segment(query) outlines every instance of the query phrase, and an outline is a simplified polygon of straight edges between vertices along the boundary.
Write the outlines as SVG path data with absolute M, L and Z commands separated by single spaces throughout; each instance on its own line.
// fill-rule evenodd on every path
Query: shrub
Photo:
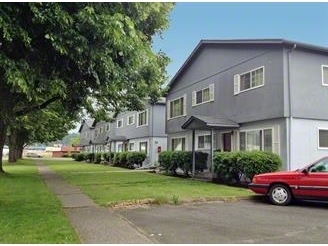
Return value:
M 129 167 L 133 167 L 134 163 L 135 164 L 141 167 L 143 162 L 144 161 L 146 157 L 146 153 L 144 152 L 128 152 L 126 156 L 127 163 Z
M 93 156 L 95 156 L 94 161 L 95 164 L 100 164 L 102 156 L 102 153 L 97 153 Z
M 103 152 L 103 157 L 105 161 L 109 162 L 113 162 L 114 153 L 112 152 L 105 152 L 104 154 Z
M 241 177 L 244 176 L 247 182 L 251 181 L 254 175 L 267 172 L 271 172 L 279 170 L 282 164 L 280 157 L 274 153 L 261 151 L 241 151 L 237 152 L 217 152 L 214 157 L 214 171 L 217 172 L 219 182 L 230 183 L 238 183 L 242 182 Z
M 166 171 L 166 173 L 172 174 L 176 174 L 177 167 L 183 170 L 184 174 L 188 176 L 189 174 L 192 170 L 192 152 L 190 151 L 164 151 L 160 153 L 159 158 L 159 163 L 162 168 Z M 207 166 L 207 161 L 208 155 L 207 153 L 199 152 L 195 152 L 195 170 L 198 171 L 203 171 Z
M 175 172 L 175 171 L 177 168 L 178 167 L 174 167 L 172 162 L 171 161 L 171 156 L 173 152 L 174 151 L 163 151 L 159 154 L 159 158 L 158 160 L 161 168 L 162 167 L 164 169 L 167 174 Z
M 80 162 L 84 160 L 85 160 L 85 154 L 83 153 L 77 153 L 79 154 L 74 154 L 74 156 L 72 156 L 75 160 Z
M 95 158 L 95 153 L 87 153 L 85 156 L 85 160 L 88 162 L 93 163 L 93 162 Z

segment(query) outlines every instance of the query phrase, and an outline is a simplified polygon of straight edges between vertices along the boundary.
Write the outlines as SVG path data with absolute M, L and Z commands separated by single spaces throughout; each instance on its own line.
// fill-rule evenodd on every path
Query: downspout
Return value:
M 288 110 L 289 112 L 287 122 L 287 165 L 287 169 L 290 170 L 291 170 L 291 141 L 292 137 L 291 135 L 293 115 L 292 112 L 292 104 L 291 95 L 292 97 L 291 88 L 290 68 L 290 53 L 294 50 L 295 50 L 297 46 L 295 42 L 293 46 L 290 50 L 287 50 L 287 73 L 288 79 L 287 83 L 288 87 Z

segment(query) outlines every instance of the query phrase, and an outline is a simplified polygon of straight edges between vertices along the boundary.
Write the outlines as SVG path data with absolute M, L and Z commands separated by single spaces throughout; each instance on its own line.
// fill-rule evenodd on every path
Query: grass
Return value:
M 81 163 L 73 161 L 66 161 L 62 162 L 47 160 L 43 160 L 44 163 L 64 177 L 69 183 L 79 186 L 83 192 L 89 196 L 97 203 L 103 206 L 114 205 L 122 202 L 133 201 L 137 203 L 143 200 L 160 204 L 165 203 L 178 204 L 189 201 L 200 201 L 213 200 L 253 195 L 250 191 L 246 189 L 222 185 L 189 179 L 177 178 L 153 173 L 129 171 L 124 169 L 93 164 Z
M 80 242 L 64 213 L 61 204 L 54 194 L 50 192 L 39 175 L 33 160 L 23 160 L 13 164 L 4 163 L 3 167 L 8 174 L 0 176 L 0 244 L 32 244 L 67 243 L 72 244 Z

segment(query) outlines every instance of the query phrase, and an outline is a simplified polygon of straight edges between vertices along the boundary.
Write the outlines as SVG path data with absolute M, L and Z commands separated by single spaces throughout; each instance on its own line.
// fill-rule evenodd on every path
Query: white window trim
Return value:
M 117 121 L 116 124 L 117 122 L 116 127 L 118 128 L 122 128 L 123 126 L 123 119 L 119 119 L 121 120 L 117 120 Z M 119 126 L 118 122 L 122 122 L 121 126 Z
M 187 94 L 183 94 L 185 95 L 176 98 L 172 100 L 168 100 L 167 103 L 167 116 L 168 120 L 173 119 L 179 118 L 181 117 L 185 117 L 187 114 L 186 106 L 187 98 Z M 171 102 L 181 99 L 182 97 L 183 99 L 183 111 L 184 111 L 182 115 L 171 117 L 170 116 L 170 106 Z
M 148 113 L 148 109 L 145 110 L 137 113 L 137 128 L 141 127 L 148 126 L 148 120 L 149 116 Z M 146 113 L 146 123 L 142 125 L 139 125 L 139 115 L 143 113 Z
M 318 127 L 317 130 L 317 145 L 319 150 L 327 150 L 328 148 L 328 147 L 320 147 L 320 136 L 319 132 L 320 130 L 324 130 L 328 131 L 328 128 L 324 128 Z
M 196 141 L 197 150 L 208 150 L 210 149 L 210 145 L 207 149 L 206 147 L 205 136 L 210 136 L 211 138 L 211 133 L 206 134 L 204 133 L 200 134 L 197 134 Z M 202 137 L 200 136 L 204 136 L 204 148 L 200 148 L 198 147 L 199 143 L 199 137 Z M 212 143 L 208 144 L 211 145 L 211 144 Z M 215 134 L 214 137 L 215 139 Z
M 265 66 L 261 66 L 261 67 L 256 68 L 240 74 L 235 74 L 234 77 L 234 95 L 237 95 L 241 93 L 245 92 L 262 87 L 265 85 Z M 261 69 L 262 67 L 263 69 L 263 84 L 258 86 L 252 87 L 244 90 L 240 90 L 240 77 L 245 74 L 250 73 L 257 70 Z
M 324 68 L 328 68 L 328 65 L 321 65 L 321 69 L 322 81 L 322 86 L 328 86 L 328 83 L 324 83 L 324 71 L 323 73 Z
M 127 125 L 131 125 L 135 124 L 135 114 L 127 116 Z M 129 123 L 129 118 L 132 117 L 133 117 L 133 119 L 132 123 Z
M 274 151 L 274 146 L 275 142 L 274 137 L 275 132 L 274 127 L 265 127 L 263 128 L 258 128 L 243 130 L 239 130 L 238 135 L 238 150 L 240 150 L 240 134 L 241 132 L 245 132 L 246 134 L 246 136 L 245 143 L 247 147 L 247 132 L 258 131 L 271 130 L 272 132 L 272 153 L 276 153 Z M 262 140 L 262 145 L 264 144 L 264 143 L 263 139 Z M 263 146 L 260 147 L 263 149 L 264 146 Z M 262 133 L 262 139 L 263 138 L 263 134 Z M 260 150 L 262 151 L 264 150 Z
M 150 151 L 149 146 L 150 148 L 149 143 L 149 141 L 148 140 L 144 140 L 144 141 L 141 140 L 137 142 L 138 147 L 137 145 L 138 151 L 142 152 L 141 151 L 140 146 L 141 143 L 147 143 L 147 147 L 146 152 L 148 157 Z
M 215 101 L 214 100 L 214 83 L 213 83 L 211 84 L 210 84 L 206 87 L 202 89 L 195 91 L 192 92 L 192 107 L 198 106 L 204 104 L 211 102 Z M 197 92 L 207 90 L 205 89 L 209 89 L 209 100 L 205 101 L 200 102 L 202 103 L 197 103 Z
M 175 139 L 180 139 L 184 138 L 185 140 L 185 149 L 187 152 L 188 148 L 187 143 L 187 139 L 188 139 L 186 135 L 182 135 L 182 136 L 171 137 L 170 140 L 169 145 L 171 146 L 169 146 L 171 150 L 173 149 L 172 146 L 173 148 L 172 144 L 172 140 Z

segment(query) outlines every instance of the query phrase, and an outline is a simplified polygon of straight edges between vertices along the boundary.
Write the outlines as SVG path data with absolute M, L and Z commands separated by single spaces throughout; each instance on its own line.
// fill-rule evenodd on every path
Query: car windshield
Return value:
M 310 172 L 328 172 L 328 158 L 324 158 L 322 159 L 321 159 L 309 167 L 308 170 Z

